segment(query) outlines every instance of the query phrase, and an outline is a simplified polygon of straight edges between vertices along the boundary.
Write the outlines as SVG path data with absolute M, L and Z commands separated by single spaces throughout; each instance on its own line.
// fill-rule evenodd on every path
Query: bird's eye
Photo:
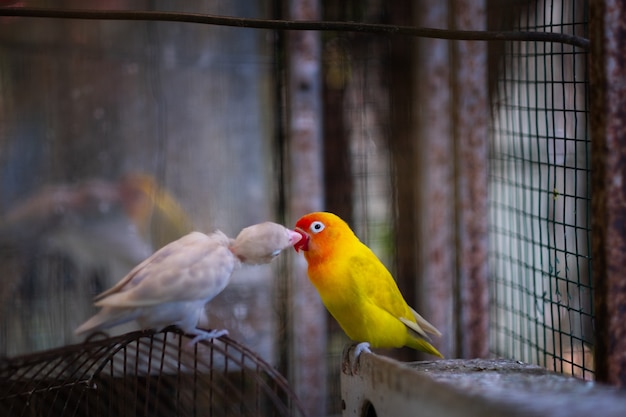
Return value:
M 314 233 L 318 233 L 324 230 L 325 226 L 322 222 L 318 221 L 314 221 L 310 226 L 310 230 Z

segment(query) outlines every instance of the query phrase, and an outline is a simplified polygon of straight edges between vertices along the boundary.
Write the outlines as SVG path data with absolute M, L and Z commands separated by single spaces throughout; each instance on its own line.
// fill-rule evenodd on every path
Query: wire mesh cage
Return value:
M 587 92 L 587 52 L 566 45 L 539 43 L 507 43 L 504 49 L 493 100 L 494 116 L 492 131 L 490 222 L 492 291 L 491 334 L 492 351 L 500 355 L 540 364 L 550 369 L 587 378 L 593 375 L 592 345 L 593 341 L 592 319 L 593 315 L 590 246 L 590 205 L 589 188 L 590 164 L 588 128 L 589 114 Z M 586 2 L 537 1 L 520 3 L 516 25 L 521 30 L 547 31 L 583 35 L 587 32 Z
M 188 345 L 189 340 L 179 331 L 172 328 L 159 333 L 149 331 L 129 333 L 125 335 L 66 347 L 7 360 L 0 366 L 0 412 L 5 416 L 191 416 L 199 415 L 222 416 L 232 415 L 249 416 L 303 416 L 301 406 L 282 375 L 252 351 L 229 337 L 199 342 L 192 347 Z

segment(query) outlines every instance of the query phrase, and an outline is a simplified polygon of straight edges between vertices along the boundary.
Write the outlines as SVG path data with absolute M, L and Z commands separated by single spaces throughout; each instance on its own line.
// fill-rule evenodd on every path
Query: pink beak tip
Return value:
M 289 241 L 291 245 L 294 245 L 301 241 L 303 238 L 304 240 L 304 236 L 303 234 L 299 232 L 294 230 L 290 230 L 289 233 Z
M 296 230 L 292 232 L 296 234 L 300 237 L 294 243 L 294 250 L 298 253 L 302 250 L 307 250 L 308 246 L 308 237 L 305 233 L 298 231 L 300 230 Z

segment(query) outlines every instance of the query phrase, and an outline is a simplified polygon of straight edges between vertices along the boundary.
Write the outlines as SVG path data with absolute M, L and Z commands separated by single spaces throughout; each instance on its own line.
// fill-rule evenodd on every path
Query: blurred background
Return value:
M 291 226 L 302 214 L 324 209 L 341 215 L 391 270 L 408 302 L 444 333 L 434 344 L 447 357 L 507 356 L 592 380 L 593 316 L 589 234 L 589 166 L 587 52 L 580 47 L 548 42 L 467 42 L 348 32 L 293 32 L 169 22 L 0 17 L 0 355 L 11 357 L 80 342 L 72 331 L 95 311 L 90 300 L 155 250 L 193 229 L 208 232 L 218 229 L 233 237 L 245 226 L 270 219 Z M 236 273 L 230 286 L 208 306 L 211 326 L 229 328 L 230 335 L 276 366 L 291 382 L 311 415 L 340 415 L 339 378 L 341 352 L 348 340 L 325 310 L 306 276 L 304 259 L 289 250 L 270 266 L 243 268 Z M 254 18 L 351 21 L 470 30 L 530 30 L 587 36 L 587 2 L 550 0 L 353 1 L 203 0 L 181 2 L 161 0 L 57 1 L 2 2 L 12 6 L 173 11 Z M 406 361 L 424 357 L 400 348 L 385 353 Z M 130 326 L 113 329 L 110 335 L 132 330 Z

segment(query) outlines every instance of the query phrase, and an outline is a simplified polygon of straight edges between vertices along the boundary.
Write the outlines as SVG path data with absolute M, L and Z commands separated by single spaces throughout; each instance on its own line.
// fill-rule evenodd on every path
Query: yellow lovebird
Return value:
M 357 342 L 361 342 L 357 348 L 358 352 L 367 351 L 370 346 L 374 348 L 386 348 L 407 346 L 439 357 L 443 357 L 431 343 L 427 333 L 441 336 L 440 332 L 407 304 L 391 274 L 371 250 L 360 241 L 344 220 L 334 214 L 326 212 L 316 212 L 305 215 L 297 221 L 295 230 L 303 235 L 303 239 L 294 245 L 296 252 L 302 250 L 308 265 L 308 277 L 316 288 L 326 308 L 337 321 L 348 337 Z

